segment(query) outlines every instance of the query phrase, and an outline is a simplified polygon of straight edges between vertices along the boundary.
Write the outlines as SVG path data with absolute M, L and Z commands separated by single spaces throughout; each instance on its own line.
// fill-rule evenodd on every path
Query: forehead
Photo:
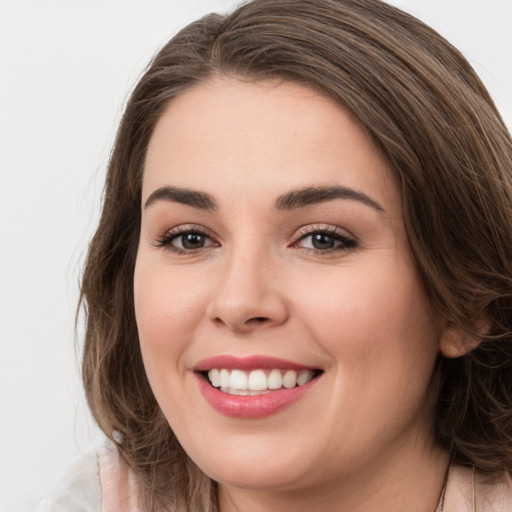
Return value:
M 388 165 L 367 134 L 338 104 L 314 90 L 292 82 L 264 81 L 255 83 L 229 78 L 217 78 L 189 90 L 171 102 L 156 126 L 148 148 L 143 184 L 143 202 L 154 189 L 168 185 L 205 190 L 214 195 L 222 196 L 226 192 L 244 194 L 278 195 L 290 189 L 313 185 L 342 185 L 363 191 L 388 207 L 396 210 L 398 201 Z

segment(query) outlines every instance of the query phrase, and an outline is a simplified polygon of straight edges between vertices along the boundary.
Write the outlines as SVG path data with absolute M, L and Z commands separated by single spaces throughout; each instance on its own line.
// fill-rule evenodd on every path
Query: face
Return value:
M 376 470 L 399 456 L 413 458 L 426 445 L 432 417 L 428 390 L 440 338 L 406 242 L 399 199 L 385 161 L 359 126 L 334 102 L 309 89 L 293 83 L 262 82 L 257 84 L 219 78 L 190 90 L 174 100 L 156 126 L 148 150 L 143 183 L 141 235 L 135 272 L 135 310 L 145 369 L 156 398 L 184 449 L 205 473 L 227 487 L 288 490 L 319 486 Z

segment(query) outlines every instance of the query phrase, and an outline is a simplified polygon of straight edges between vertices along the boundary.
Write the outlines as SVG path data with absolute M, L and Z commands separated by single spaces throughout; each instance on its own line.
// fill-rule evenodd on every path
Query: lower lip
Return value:
M 227 416 L 239 418 L 248 418 L 250 419 L 261 418 L 271 415 L 287 407 L 301 399 L 315 384 L 319 380 L 319 376 L 313 379 L 304 385 L 289 389 L 282 389 L 259 395 L 248 396 L 227 394 L 212 386 L 206 380 L 201 374 L 195 374 L 199 382 L 200 391 L 204 397 L 213 408 L 219 412 Z

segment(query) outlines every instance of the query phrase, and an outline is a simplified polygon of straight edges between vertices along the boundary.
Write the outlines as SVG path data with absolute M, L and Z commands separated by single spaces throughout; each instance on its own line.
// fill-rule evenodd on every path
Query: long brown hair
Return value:
M 125 459 L 139 474 L 152 511 L 172 506 L 179 510 L 216 510 L 216 487 L 188 458 L 161 412 L 148 383 L 140 352 L 133 303 L 133 276 L 139 233 L 142 177 L 146 150 L 155 125 L 172 98 L 218 74 L 251 80 L 275 78 L 300 82 L 337 100 L 369 134 L 390 163 L 401 198 L 408 241 L 435 312 L 444 326 L 454 326 L 466 333 L 467 341 L 479 341 L 478 347 L 462 357 L 449 359 L 439 356 L 433 378 L 436 401 L 435 440 L 450 451 L 455 462 L 470 464 L 486 472 L 512 469 L 512 140 L 486 89 L 462 55 L 433 30 L 411 16 L 377 0 L 253 0 L 225 17 L 212 14 L 184 28 L 156 55 L 133 92 L 121 122 L 107 174 L 101 220 L 91 243 L 83 277 L 81 302 L 86 313 L 87 325 L 83 363 L 83 377 L 90 408 L 103 431 L 116 442 Z

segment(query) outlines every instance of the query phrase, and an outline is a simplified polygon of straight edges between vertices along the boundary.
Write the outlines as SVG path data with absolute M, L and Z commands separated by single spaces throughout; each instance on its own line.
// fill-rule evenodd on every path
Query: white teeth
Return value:
M 229 383 L 229 387 L 233 389 L 242 390 L 248 390 L 248 379 L 246 373 L 240 370 L 232 370 L 231 373 Z
M 242 395 L 256 395 L 265 393 L 282 388 L 290 389 L 295 387 L 304 385 L 312 379 L 314 374 L 313 370 L 303 370 L 299 371 L 274 369 L 270 370 L 259 369 L 248 372 L 236 369 L 232 370 L 224 369 L 212 369 L 208 371 L 208 377 L 212 385 L 229 394 Z
M 267 389 L 267 377 L 263 370 L 254 370 L 249 374 L 248 385 L 248 389 L 256 391 L 259 391 Z
M 229 370 L 224 369 L 220 369 L 220 386 L 226 388 L 230 387 L 230 374 Z
M 300 372 L 299 371 L 297 378 L 297 386 L 301 386 L 305 384 L 310 381 L 313 377 L 313 371 L 309 370 L 304 370 Z
M 217 369 L 212 369 L 208 372 L 208 376 L 210 381 L 214 387 L 218 387 L 221 385 L 220 380 L 220 371 Z
M 268 376 L 268 385 L 267 383 L 268 388 L 273 390 L 278 389 L 282 387 L 282 378 L 281 371 L 277 369 L 273 369 Z
M 290 389 L 296 386 L 297 382 L 297 372 L 293 370 L 288 370 L 285 374 L 283 378 L 283 386 L 286 388 Z
M 246 396 L 250 394 L 250 391 L 246 390 L 241 390 L 234 388 L 228 388 L 227 392 L 230 394 L 235 395 L 241 395 Z
M 220 387 L 220 390 L 225 393 L 233 395 L 246 396 L 252 396 L 270 393 L 270 391 L 268 390 L 257 391 L 245 390 L 236 390 L 236 389 Z

